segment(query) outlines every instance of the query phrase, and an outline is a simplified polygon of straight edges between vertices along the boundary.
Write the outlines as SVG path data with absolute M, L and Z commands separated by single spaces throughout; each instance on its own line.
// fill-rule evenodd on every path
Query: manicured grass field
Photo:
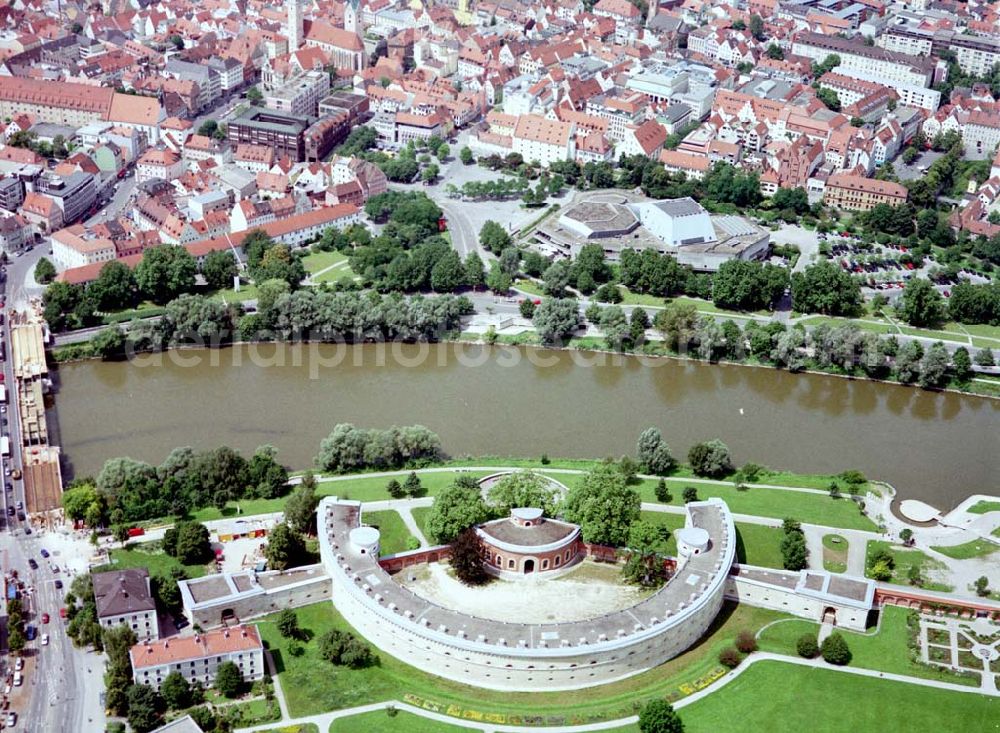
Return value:
M 346 262 L 347 257 L 338 251 L 322 251 L 309 254 L 302 258 L 303 265 L 307 273 L 312 274 L 326 268 Z
M 534 281 L 526 278 L 521 278 L 514 282 L 513 287 L 520 291 L 532 295 L 543 297 L 544 293 L 541 285 Z
M 399 513 L 393 510 L 363 512 L 363 518 L 364 524 L 376 527 L 380 530 L 380 549 L 382 555 L 394 554 L 406 550 L 407 540 L 412 536 Z
M 206 574 L 206 567 L 202 565 L 182 565 L 179 560 L 164 553 L 161 549 L 159 542 L 148 542 L 139 544 L 128 545 L 125 549 L 113 549 L 111 553 L 112 565 L 106 569 L 137 568 L 146 568 L 151 575 L 158 575 L 169 577 L 172 570 L 176 568 L 184 568 L 188 577 L 200 577 Z
M 968 513 L 983 514 L 996 511 L 1000 512 L 1000 501 L 980 501 L 967 509 Z
M 434 543 L 428 531 L 426 523 L 431 509 L 430 507 L 415 507 L 411 509 L 411 513 L 419 528 L 420 528 L 428 542 Z
M 846 731 L 893 733 L 907 733 L 917 729 L 925 731 L 975 731 L 995 730 L 1000 714 L 1000 699 L 975 694 L 954 692 L 897 682 L 858 676 L 829 669 L 814 669 L 765 660 L 755 664 L 717 693 L 702 699 L 681 711 L 686 733 L 741 733 L 749 730 L 808 731 L 812 733 L 842 733 Z
M 887 323 L 877 323 L 865 320 L 837 318 L 825 316 L 811 316 L 799 320 L 798 323 L 806 326 L 813 327 L 825 324 L 835 327 L 845 325 L 856 325 L 859 329 L 880 334 L 894 333 L 896 331 L 894 327 Z
M 304 724 L 295 724 L 282 726 L 260 733 L 319 733 L 318 725 L 310 723 L 306 723 Z
M 329 733 L 457 733 L 462 732 L 467 733 L 471 729 L 442 723 L 403 711 L 397 711 L 395 716 L 390 717 L 386 711 L 380 710 L 336 720 L 330 726 Z
M 957 676 L 945 669 L 916 663 L 911 659 L 908 646 L 910 634 L 907 624 L 908 610 L 897 606 L 886 606 L 882 612 L 881 622 L 877 631 L 873 629 L 864 635 L 841 628 L 852 654 L 850 666 L 972 686 L 979 685 L 979 678 Z M 796 656 L 796 640 L 804 634 L 818 635 L 819 624 L 802 619 L 797 619 L 774 624 L 761 633 L 759 640 L 760 648 L 765 651 Z
M 242 282 L 238 293 L 232 288 L 216 291 L 211 296 L 212 300 L 224 301 L 228 303 L 240 302 L 255 299 L 258 297 L 256 286 L 250 283 Z
M 684 516 L 680 514 L 670 514 L 662 512 L 646 511 L 642 511 L 639 519 L 666 528 L 671 532 L 669 537 L 658 550 L 663 553 L 676 558 L 677 551 L 676 540 L 674 535 L 676 531 L 684 526 Z
M 779 528 L 756 524 L 736 522 L 737 540 L 737 561 L 741 563 L 779 569 L 783 568 L 783 560 L 780 548 L 782 533 Z
M 822 540 L 823 546 L 823 566 L 825 570 L 835 573 L 844 573 L 847 569 L 847 563 L 849 544 L 845 537 L 834 534 L 828 534 L 823 536 Z
M 260 633 L 272 652 L 291 715 L 298 717 L 412 695 L 446 706 L 454 704 L 466 710 L 526 716 L 573 716 L 587 722 L 633 715 L 635 704 L 676 691 L 683 684 L 691 683 L 717 668 L 719 651 L 731 644 L 740 630 L 754 631 L 783 615 L 777 612 L 727 603 L 705 637 L 682 655 L 648 672 L 600 687 L 576 691 L 517 693 L 479 689 L 433 676 L 382 653 L 379 665 L 357 670 L 333 666 L 318 656 L 316 640 L 329 628 L 352 630 L 330 603 L 326 602 L 297 609 L 299 625 L 314 635 L 298 657 L 288 653 L 288 641 L 277 632 L 274 614 L 259 622 Z
M 866 553 L 866 576 L 870 569 L 870 558 L 876 552 L 884 549 L 890 551 L 895 560 L 895 564 L 890 582 L 901 585 L 909 585 L 909 579 L 908 575 L 910 567 L 916 565 L 920 570 L 921 577 L 926 580 L 922 587 L 926 589 L 947 592 L 953 591 L 952 587 L 939 582 L 927 581 L 927 571 L 943 569 L 944 564 L 931 558 L 920 550 L 903 548 L 883 541 L 871 540 L 867 542 Z
M 975 540 L 963 544 L 952 546 L 931 546 L 931 549 L 957 560 L 963 560 L 988 556 L 1000 550 L 1000 545 L 986 540 Z

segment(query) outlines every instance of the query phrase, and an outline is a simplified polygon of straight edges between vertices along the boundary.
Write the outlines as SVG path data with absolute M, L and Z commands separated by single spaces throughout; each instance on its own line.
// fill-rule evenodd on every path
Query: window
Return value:
M 509 569 L 513 569 L 515 567 L 515 563 L 514 559 L 509 559 L 508 562 L 508 567 Z

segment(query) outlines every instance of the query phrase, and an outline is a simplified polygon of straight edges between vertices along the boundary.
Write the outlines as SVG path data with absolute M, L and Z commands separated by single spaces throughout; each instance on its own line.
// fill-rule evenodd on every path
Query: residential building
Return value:
M 32 243 L 34 231 L 32 224 L 23 216 L 3 210 L 0 214 L 0 250 L 9 257 L 23 249 L 25 245 Z
M 868 178 L 848 173 L 835 173 L 827 179 L 824 191 L 824 201 L 827 205 L 849 210 L 866 211 L 879 204 L 898 205 L 906 202 L 908 193 L 906 187 L 897 183 Z
M 41 178 L 36 185 L 36 191 L 53 199 L 62 211 L 62 225 L 72 224 L 87 215 L 94 205 L 96 200 L 96 189 L 94 175 L 79 171 L 67 176 L 51 176 Z
M 58 270 L 70 269 L 98 262 L 102 263 L 117 259 L 117 249 L 114 243 L 110 238 L 94 236 L 79 223 L 72 226 L 60 229 L 52 234 L 51 238 L 52 260 Z
M 262 679 L 264 675 L 264 649 L 257 627 L 252 625 L 239 625 L 186 636 L 176 636 L 160 640 L 147 640 L 132 647 L 130 654 L 134 681 L 138 684 L 145 684 L 157 689 L 170 673 L 179 672 L 188 683 L 208 687 L 214 683 L 216 673 L 220 665 L 231 662 L 238 667 L 245 681 L 252 682 Z
M 117 570 L 91 574 L 97 612 L 98 623 L 105 628 L 111 628 L 123 624 L 134 631 L 138 639 L 155 640 L 159 638 L 159 628 L 155 598 L 152 592 L 148 570 L 144 568 L 124 568 Z
M 258 108 L 252 108 L 230 121 L 228 128 L 228 139 L 233 146 L 247 143 L 255 145 L 264 145 L 272 148 L 278 157 L 286 156 L 294 162 L 305 160 L 305 143 L 304 134 L 311 122 L 283 112 Z
M 168 149 L 148 149 L 138 160 L 136 166 L 136 182 L 140 183 L 155 178 L 159 178 L 169 182 L 179 177 L 184 172 L 184 160 L 175 152 Z
M 549 119 L 536 115 L 521 115 L 518 119 L 512 138 L 512 151 L 521 154 L 525 161 L 538 161 L 543 167 L 555 162 L 575 159 L 575 123 Z
M 837 36 L 806 32 L 798 34 L 793 41 L 792 54 L 807 57 L 821 63 L 829 56 L 834 55 L 840 57 L 840 65 L 833 70 L 845 74 L 849 69 L 875 74 L 884 79 L 897 81 L 911 85 L 927 87 L 932 83 L 935 64 L 931 59 L 890 51 L 874 46 L 867 46 L 862 40 L 850 40 Z
M 316 116 L 319 103 L 328 93 L 330 89 L 330 81 L 329 74 L 324 70 L 317 71 L 307 71 L 296 76 L 281 86 L 265 93 L 264 99 L 266 108 L 296 116 Z

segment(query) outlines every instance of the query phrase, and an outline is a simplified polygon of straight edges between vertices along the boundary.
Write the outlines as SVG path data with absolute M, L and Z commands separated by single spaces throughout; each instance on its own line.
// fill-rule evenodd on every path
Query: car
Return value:
M 54 584 L 56 589 L 62 589 L 63 587 L 63 581 L 60 579 L 55 579 Z
M 49 643 L 49 636 L 46 632 L 45 634 L 42 634 L 41 641 L 41 645 L 46 647 Z
M 8 482 L 6 482 L 5 486 L 5 490 L 8 492 L 13 492 L 13 487 L 12 483 Z
M 14 711 L 9 711 L 7 715 L 6 722 L 6 727 L 10 728 L 16 726 L 17 718 L 17 713 Z
M 48 558 L 50 557 L 50 553 L 44 548 L 43 547 L 40 551 L 41 556 L 44 558 Z
M 9 505 L 7 507 L 7 515 L 11 517 L 15 516 L 15 510 L 13 506 Z
M 16 505 L 16 509 L 18 510 L 22 510 L 24 508 L 23 503 L 22 501 L 17 501 Z M 43 557 L 45 556 L 44 554 Z
M 57 564 L 53 563 L 50 567 L 51 571 L 55 574 L 57 574 L 60 572 L 60 568 Z
M 29 567 L 33 570 L 37 570 L 38 568 L 38 564 L 33 558 L 29 558 L 28 561 Z
M 20 521 L 25 521 L 26 517 L 24 511 L 17 511 L 17 516 Z
M 26 526 L 25 529 L 25 534 L 27 535 L 31 535 L 32 533 L 32 529 L 30 526 Z
M 41 617 L 41 620 L 43 624 L 48 624 L 50 621 L 50 615 L 47 613 L 43 613 Z
M 35 639 L 37 635 L 37 629 L 32 625 L 27 625 L 25 632 L 26 640 L 31 641 Z
M 15 671 L 22 671 L 24 664 L 24 659 L 21 657 L 17 657 L 15 664 Z

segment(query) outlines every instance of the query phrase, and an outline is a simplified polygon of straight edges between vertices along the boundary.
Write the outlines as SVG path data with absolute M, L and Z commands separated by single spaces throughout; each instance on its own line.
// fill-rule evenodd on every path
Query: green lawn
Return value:
M 411 509 L 411 513 L 422 532 L 429 542 L 433 543 L 427 528 L 427 519 L 431 510 L 431 507 L 415 507 Z
M 544 296 L 544 292 L 541 285 L 532 280 L 522 278 L 515 281 L 513 285 L 514 288 L 525 293 L 537 296 Z
M 316 724 L 308 723 L 303 724 L 296 724 L 286 725 L 266 731 L 265 731 L 259 733 L 319 733 L 319 730 Z
M 655 525 L 667 528 L 671 533 L 668 539 L 658 550 L 663 553 L 676 558 L 677 551 L 676 540 L 674 534 L 676 531 L 684 526 L 685 516 L 678 514 L 670 514 L 662 512 L 648 511 L 641 511 L 641 520 L 651 523 Z
M 288 654 L 289 641 L 281 636 L 275 627 L 276 614 L 259 621 L 260 633 L 272 652 L 291 715 L 299 717 L 412 695 L 445 709 L 453 705 L 465 711 L 508 716 L 544 716 L 553 723 L 592 722 L 631 715 L 644 700 L 667 695 L 681 696 L 680 686 L 693 683 L 718 669 L 717 655 L 743 630 L 754 631 L 784 615 L 778 612 L 726 603 L 706 637 L 680 656 L 648 672 L 600 687 L 576 691 L 525 693 L 486 690 L 435 677 L 383 653 L 377 666 L 356 670 L 334 667 L 318 656 L 316 639 L 330 628 L 351 629 L 330 603 L 326 602 L 297 609 L 299 625 L 313 634 L 313 640 L 305 644 L 299 657 Z
M 931 546 L 931 549 L 957 560 L 963 560 L 988 556 L 1000 550 L 1000 545 L 986 540 L 975 540 L 960 545 L 950 546 Z
M 380 710 L 335 720 L 330 726 L 329 733 L 456 733 L 463 732 L 467 733 L 471 729 L 442 723 L 403 711 L 396 711 L 396 715 L 390 716 L 385 710 Z
M 239 292 L 237 292 L 232 288 L 216 291 L 210 296 L 214 300 L 223 300 L 228 303 L 239 302 L 256 299 L 258 295 L 256 286 L 242 281 Z
M 967 509 L 968 513 L 981 514 L 985 514 L 991 512 L 1000 512 L 1000 501 L 980 501 Z
M 882 617 L 877 633 L 873 629 L 865 635 L 841 629 L 852 653 L 850 666 L 922 678 L 975 686 L 979 684 L 979 677 L 964 677 L 956 675 L 943 668 L 926 666 L 911 659 L 909 649 L 910 631 L 907 625 L 909 610 L 895 606 L 885 606 L 881 613 Z M 793 656 L 797 654 L 795 644 L 798 638 L 807 633 L 816 637 L 820 624 L 802 619 L 773 624 L 760 635 L 759 642 L 761 650 Z
M 827 534 L 822 537 L 823 549 L 823 568 L 829 572 L 838 573 L 844 573 L 847 569 L 847 563 L 849 544 L 845 537 L 834 534 Z
M 188 577 L 200 577 L 206 574 L 206 565 L 183 565 L 177 559 L 165 554 L 161 549 L 159 542 L 149 542 L 129 545 L 124 549 L 113 549 L 111 552 L 112 568 L 146 568 L 151 575 L 161 575 L 169 578 L 172 570 L 176 568 L 184 568 Z
M 866 320 L 838 318 L 825 316 L 811 316 L 799 320 L 798 323 L 805 326 L 814 327 L 823 324 L 828 324 L 835 327 L 849 324 L 856 325 L 859 329 L 880 334 L 895 333 L 896 329 L 891 324 L 885 323 L 876 323 Z
M 876 552 L 883 549 L 888 549 L 895 559 L 892 578 L 888 581 L 900 585 L 909 585 L 908 575 L 910 567 L 916 565 L 920 570 L 921 576 L 925 581 L 921 587 L 930 590 L 949 592 L 954 588 L 942 583 L 927 580 L 927 572 L 944 568 L 943 563 L 933 559 L 920 550 L 908 549 L 879 540 L 869 540 L 866 549 L 866 575 L 869 575 L 871 555 Z
M 842 733 L 849 730 L 864 733 L 908 733 L 912 731 L 974 731 L 996 730 L 1000 719 L 1000 699 L 977 694 L 954 692 L 859 676 L 828 669 L 813 669 L 765 660 L 755 664 L 717 693 L 702 699 L 681 711 L 686 733 L 741 733 L 748 730 L 805 731 L 812 733 Z
M 318 283 L 335 282 L 344 278 L 357 279 L 354 272 L 350 267 L 346 259 L 330 269 L 311 278 L 314 283 Z
M 311 253 L 302 258 L 303 265 L 307 273 L 312 274 L 324 269 L 347 261 L 347 257 L 334 249 L 333 251 L 323 251 Z
M 782 533 L 780 528 L 748 523 L 736 522 L 737 542 L 737 562 L 764 567 L 781 569 L 783 565 L 783 560 L 780 548 Z
M 383 511 L 367 511 L 363 513 L 363 520 L 364 524 L 376 527 L 380 532 L 380 549 L 382 555 L 390 555 L 405 551 L 407 542 L 412 537 L 399 513 L 393 509 Z

